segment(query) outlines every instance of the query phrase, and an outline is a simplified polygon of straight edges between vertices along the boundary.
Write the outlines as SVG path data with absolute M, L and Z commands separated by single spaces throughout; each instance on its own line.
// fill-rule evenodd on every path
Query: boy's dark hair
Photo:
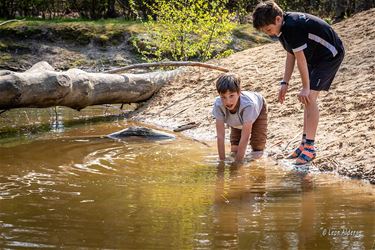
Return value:
M 221 75 L 220 75 L 217 81 L 216 82 L 216 88 L 219 94 L 225 94 L 227 91 L 240 93 L 241 87 L 240 82 L 241 82 L 239 77 L 236 75 L 232 73 L 226 73 Z
M 273 1 L 265 1 L 267 2 L 262 2 L 257 5 L 253 13 L 253 27 L 258 30 L 259 30 L 264 27 L 271 24 L 275 24 L 275 20 L 277 16 L 283 16 L 283 10 Z

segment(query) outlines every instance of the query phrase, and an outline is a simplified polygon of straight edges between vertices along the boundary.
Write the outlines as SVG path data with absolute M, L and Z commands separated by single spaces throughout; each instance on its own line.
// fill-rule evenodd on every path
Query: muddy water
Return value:
M 250 162 L 239 168 L 217 164 L 215 147 L 206 145 L 180 137 L 173 141 L 148 141 L 136 139 L 121 142 L 100 137 L 131 125 L 119 118 L 117 121 L 90 123 L 80 126 L 65 127 L 25 139 L 20 136 L 0 141 L 0 248 L 63 248 L 150 249 L 373 249 L 375 241 L 375 190 L 373 186 L 357 181 L 344 179 L 312 171 L 287 169 L 276 166 L 264 159 Z

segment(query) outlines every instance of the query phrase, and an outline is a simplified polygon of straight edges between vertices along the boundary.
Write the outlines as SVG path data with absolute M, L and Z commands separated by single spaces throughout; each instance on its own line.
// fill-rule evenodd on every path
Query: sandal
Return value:
M 295 165 L 303 165 L 307 163 L 312 161 L 316 156 L 315 147 L 312 145 L 305 145 L 305 149 L 302 152 L 298 157 L 296 160 Z
M 292 152 L 288 157 L 287 155 L 287 159 L 295 159 L 299 157 L 300 155 L 304 150 L 304 144 L 301 143 L 299 147 L 294 150 L 294 152 Z

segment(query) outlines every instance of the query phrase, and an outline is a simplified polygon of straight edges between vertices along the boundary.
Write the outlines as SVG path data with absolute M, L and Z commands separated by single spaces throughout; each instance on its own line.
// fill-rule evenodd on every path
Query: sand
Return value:
M 318 149 L 318 157 L 314 161 L 313 166 L 323 171 L 329 171 L 346 176 L 363 179 L 375 184 L 375 82 L 375 27 L 372 23 L 375 19 L 375 8 L 356 15 L 333 26 L 344 42 L 346 50 L 346 56 L 329 92 L 322 92 L 319 99 L 321 114 L 316 141 Z M 279 88 L 278 83 L 282 78 L 286 53 L 280 43 L 277 42 L 239 52 L 221 60 L 213 60 L 209 62 L 229 69 L 241 77 L 243 90 L 258 91 L 267 99 L 269 110 L 269 129 L 267 147 L 267 152 L 277 163 L 281 164 L 282 158 L 298 145 L 301 135 L 303 123 L 303 109 L 297 98 L 301 85 L 298 70 L 294 71 L 285 103 L 281 105 L 276 101 Z M 170 84 L 166 85 L 135 114 L 133 118 L 168 129 L 193 122 L 198 123 L 198 127 L 184 131 L 183 134 L 199 140 L 215 142 L 215 123 L 211 113 L 212 105 L 216 94 L 215 81 L 221 72 L 196 68 L 190 68 L 186 74 Z

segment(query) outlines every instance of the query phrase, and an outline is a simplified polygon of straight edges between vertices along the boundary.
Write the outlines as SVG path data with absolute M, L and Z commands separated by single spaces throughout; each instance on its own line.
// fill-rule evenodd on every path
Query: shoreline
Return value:
M 288 160 L 285 158 L 290 152 L 286 151 L 284 147 L 277 143 L 273 145 L 268 140 L 266 145 L 271 145 L 266 147 L 265 154 L 262 158 L 264 158 L 268 161 L 270 161 L 272 165 L 277 165 L 285 170 L 289 169 L 299 170 L 301 167 L 302 171 L 312 171 L 313 173 L 326 174 L 334 178 L 338 178 L 344 180 L 352 180 L 359 181 L 364 184 L 375 184 L 374 177 L 372 174 L 369 179 L 365 178 L 356 177 L 361 169 L 352 169 L 340 168 L 340 163 L 334 160 L 331 160 L 325 163 L 323 162 L 326 158 L 319 159 L 319 151 L 316 159 L 310 164 L 300 166 L 294 165 L 292 160 Z M 174 132 L 179 133 L 184 137 L 205 145 L 209 147 L 216 147 L 216 139 L 214 131 L 212 132 L 206 127 L 202 127 L 199 129 L 190 129 L 180 132 Z M 172 132 L 175 127 L 182 126 L 175 123 L 167 125 L 158 119 L 156 120 L 150 119 L 144 120 L 137 116 L 131 118 L 132 121 L 144 123 L 155 128 L 159 128 L 167 131 Z M 245 156 L 249 160 L 249 147 Z M 229 145 L 229 138 L 226 138 L 226 145 Z M 290 142 L 295 140 L 291 140 L 286 144 L 290 144 Z M 227 128 L 225 132 L 230 132 Z M 226 133 L 227 136 L 230 133 Z M 333 167 L 329 166 L 333 164 Z
M 373 58 L 375 51 L 375 27 L 366 25 L 375 13 L 375 9 L 357 14 L 349 19 L 334 25 L 334 28 L 343 40 L 346 50 L 346 55 L 329 92 L 321 92 L 319 98 L 320 120 L 316 138 L 318 153 L 314 163 L 320 170 L 333 172 L 353 178 L 366 180 L 375 185 L 375 119 L 373 115 L 375 111 L 374 99 L 375 93 L 375 62 Z M 242 90 L 255 91 L 260 92 L 267 101 L 269 112 L 268 137 L 266 147 L 271 156 L 278 160 L 296 148 L 300 140 L 299 133 L 302 133 L 303 119 L 303 108 L 296 98 L 301 86 L 298 72 L 295 68 L 284 105 L 277 103 L 277 96 L 279 87 L 278 83 L 281 79 L 284 68 L 285 53 L 280 44 L 276 42 L 236 53 L 226 58 L 208 61 L 211 63 L 226 68 L 240 76 L 241 80 Z M 215 140 L 215 131 L 214 120 L 211 115 L 212 106 L 216 96 L 215 81 L 221 72 L 203 69 L 189 68 L 186 73 L 173 82 L 165 85 L 131 117 L 137 120 L 170 129 L 193 122 L 200 125 L 182 133 L 195 139 L 208 140 Z

